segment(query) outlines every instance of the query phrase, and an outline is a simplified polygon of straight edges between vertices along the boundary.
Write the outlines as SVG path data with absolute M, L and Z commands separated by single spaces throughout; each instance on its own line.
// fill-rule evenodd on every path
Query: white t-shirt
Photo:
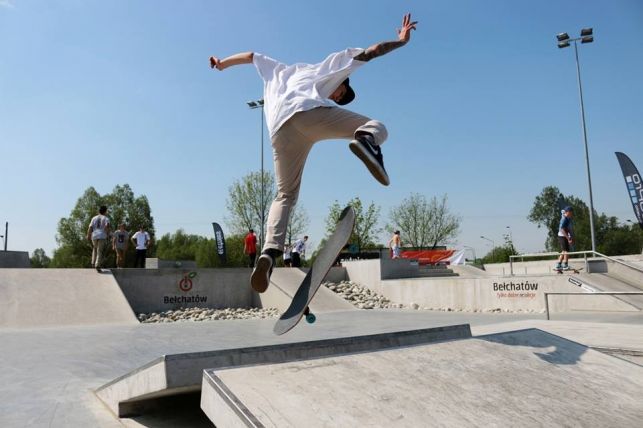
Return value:
M 150 240 L 150 236 L 149 236 L 148 232 L 144 232 L 138 231 L 131 237 L 136 240 L 136 249 L 139 250 L 143 250 L 147 249 L 146 242 Z
M 107 234 L 106 229 L 110 222 L 108 218 L 102 214 L 98 214 L 91 219 L 90 224 L 92 231 L 92 236 L 91 234 L 92 239 L 107 239 Z
M 268 129 L 271 137 L 275 134 L 284 123 L 297 112 L 305 111 L 324 106 L 331 107 L 337 105 L 328 98 L 351 73 L 366 62 L 354 60 L 354 57 L 365 50 L 358 48 L 350 48 L 330 55 L 319 64 L 311 64 L 299 63 L 291 65 L 286 65 L 259 53 L 254 53 L 253 62 L 264 82 L 264 110 Z

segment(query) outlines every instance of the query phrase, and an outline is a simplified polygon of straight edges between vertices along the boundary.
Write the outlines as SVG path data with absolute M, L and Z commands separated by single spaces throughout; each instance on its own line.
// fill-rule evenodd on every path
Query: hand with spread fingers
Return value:
M 416 30 L 416 26 L 419 21 L 411 21 L 411 14 L 409 13 L 403 17 L 402 27 L 397 30 L 399 40 L 405 43 L 409 41 L 412 30 Z

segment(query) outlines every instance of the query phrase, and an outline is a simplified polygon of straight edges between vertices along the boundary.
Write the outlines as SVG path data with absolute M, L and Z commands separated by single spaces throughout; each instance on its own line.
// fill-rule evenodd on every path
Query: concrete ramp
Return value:
M 155 400 L 164 397 L 199 390 L 202 384 L 204 370 L 213 368 L 267 364 L 279 362 L 294 361 L 358 352 L 366 352 L 389 348 L 471 337 L 469 324 L 411 330 L 405 330 L 374 334 L 262 346 L 168 355 L 163 356 L 98 388 L 96 394 L 112 412 L 120 417 L 142 414 L 156 406 Z
M 116 281 L 111 273 L 99 273 L 92 269 L 0 269 L 0 299 L 3 308 L 0 312 L 0 327 L 21 328 L 72 325 L 120 324 L 138 324 L 136 317 Z
M 296 268 L 279 268 L 274 270 L 271 276 L 271 286 L 280 291 L 287 298 L 285 307 L 279 307 L 282 311 L 287 308 L 296 292 L 306 273 Z M 343 311 L 357 308 L 326 287 L 322 286 L 318 291 L 309 305 L 310 309 L 314 312 Z
M 540 330 L 531 329 L 460 340 L 277 364 L 206 370 L 203 381 L 201 407 L 216 426 L 284 427 L 361 426 L 602 426 L 639 427 L 643 416 L 643 367 L 602 353 Z

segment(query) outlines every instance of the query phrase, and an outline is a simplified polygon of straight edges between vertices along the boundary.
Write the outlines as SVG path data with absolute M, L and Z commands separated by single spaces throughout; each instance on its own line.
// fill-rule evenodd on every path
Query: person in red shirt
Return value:
M 255 262 L 257 249 L 257 238 L 255 234 L 253 229 L 249 229 L 249 231 L 244 240 L 244 253 L 248 256 L 249 260 L 249 267 L 253 268 L 255 266 Z

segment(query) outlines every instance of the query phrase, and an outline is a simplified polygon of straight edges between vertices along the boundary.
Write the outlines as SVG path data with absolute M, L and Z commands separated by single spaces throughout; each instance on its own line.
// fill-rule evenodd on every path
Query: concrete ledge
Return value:
M 367 426 L 606 426 L 639 427 L 643 412 L 639 397 L 643 389 L 643 368 L 540 330 L 531 329 L 460 340 L 372 352 L 334 356 L 312 361 L 297 361 L 260 367 L 239 367 L 205 371 L 201 403 L 205 413 L 216 426 L 236 427 Z
M 470 325 L 459 325 L 349 337 L 254 347 L 169 355 L 163 356 L 98 388 L 95 394 L 119 417 L 129 416 L 145 410 L 147 404 L 143 401 L 200 389 L 203 381 L 203 371 L 207 369 L 287 362 L 351 353 L 363 352 L 442 341 L 467 338 L 471 337 Z

